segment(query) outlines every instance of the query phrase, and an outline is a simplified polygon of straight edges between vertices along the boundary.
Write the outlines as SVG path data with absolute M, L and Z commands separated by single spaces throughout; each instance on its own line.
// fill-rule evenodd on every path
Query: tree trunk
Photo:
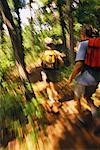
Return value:
M 19 9 L 18 7 L 16 10 L 16 13 L 18 17 L 18 26 L 20 38 L 21 43 L 23 43 L 22 32 L 21 21 Z M 24 50 L 24 49 L 25 48 L 21 49 Z M 23 46 L 23 45 L 22 44 L 22 46 Z M 23 52 L 24 54 L 24 51 Z
M 61 2 L 60 4 L 59 0 L 57 0 L 57 5 L 59 10 L 60 22 L 62 30 L 62 39 L 64 47 L 64 51 L 67 49 L 66 44 L 66 37 L 65 28 L 65 24 L 62 11 Z
M 69 30 L 70 44 L 70 53 L 71 57 L 70 55 L 71 61 L 72 64 L 74 61 L 74 42 L 73 29 L 73 19 L 70 15 L 69 20 Z
M 17 66 L 19 71 L 20 77 L 24 85 L 25 89 L 26 92 L 27 88 L 25 86 L 25 80 L 28 80 L 28 75 L 25 67 L 24 58 L 24 50 L 21 39 L 20 40 L 20 36 L 18 30 L 18 28 L 17 30 L 13 20 L 12 15 L 10 11 L 10 9 L 6 0 L 0 0 L 0 11 L 1 11 L 4 22 L 6 25 L 8 29 L 12 44 L 14 51 L 14 52 L 16 63 Z
M 30 14 L 31 19 L 29 21 L 31 29 L 31 47 L 33 51 L 34 49 L 34 31 L 33 33 L 34 29 L 33 24 L 33 19 L 31 11 L 32 11 L 32 7 L 31 3 L 32 5 L 32 0 L 29 1 Z
M 0 16 L 0 38 L 1 50 L 3 50 L 4 37 L 4 32 L 3 23 L 2 16 Z M 4 52 L 5 54 L 5 51 Z
M 73 0 L 69 0 L 69 5 L 68 16 L 69 30 L 70 44 L 70 58 L 72 65 L 74 62 L 74 40 L 73 27 L 73 21 L 72 10 L 72 6 Z

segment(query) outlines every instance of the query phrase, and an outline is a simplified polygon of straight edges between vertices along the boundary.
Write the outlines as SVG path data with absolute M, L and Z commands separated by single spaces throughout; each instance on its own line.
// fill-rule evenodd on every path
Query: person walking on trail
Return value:
M 95 92 L 99 82 L 100 82 L 100 39 L 98 36 L 96 39 L 96 35 L 93 39 L 93 29 L 91 25 L 84 25 L 81 27 L 80 34 L 81 41 L 79 45 L 78 50 L 75 61 L 75 65 L 71 74 L 69 77 L 68 81 L 70 84 L 75 77 L 76 77 L 77 85 L 76 83 L 75 89 L 74 91 L 78 101 L 79 106 L 79 110 L 83 110 L 82 109 L 81 105 L 80 100 L 82 96 L 86 99 L 91 109 L 91 111 L 92 115 L 95 109 L 96 109 L 94 104 L 92 100 L 91 99 L 92 94 Z
M 53 43 L 51 42 L 47 43 L 46 42 L 46 47 L 47 49 L 43 54 L 41 57 L 42 61 L 42 64 L 41 62 L 43 70 L 41 71 L 42 79 L 45 83 L 49 83 L 48 84 L 47 88 L 46 88 L 49 100 L 48 103 L 50 107 L 57 106 L 57 107 L 61 106 L 61 103 L 57 100 L 59 99 L 59 95 L 55 88 L 54 82 L 55 83 L 57 83 L 59 79 L 58 80 L 59 76 L 59 67 L 63 66 L 64 65 L 64 61 L 63 60 L 64 54 L 59 52 L 60 51 L 54 50 L 52 48 Z

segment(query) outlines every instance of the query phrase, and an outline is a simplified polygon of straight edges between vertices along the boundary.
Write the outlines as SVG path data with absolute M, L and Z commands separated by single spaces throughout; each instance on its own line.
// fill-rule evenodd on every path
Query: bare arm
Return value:
M 83 61 L 79 61 L 77 62 L 76 63 L 72 72 L 70 76 L 69 75 L 69 80 L 68 80 L 70 84 L 72 81 L 76 76 L 83 68 L 84 61 L 83 63 Z

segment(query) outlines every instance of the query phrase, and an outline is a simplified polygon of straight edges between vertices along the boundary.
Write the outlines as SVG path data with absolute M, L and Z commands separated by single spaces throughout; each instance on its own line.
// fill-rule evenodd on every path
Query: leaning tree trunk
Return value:
M 30 20 L 29 21 L 31 29 L 30 28 L 31 32 L 31 49 L 34 50 L 34 30 L 33 23 L 32 10 L 32 0 L 29 1 L 30 14 Z
M 0 40 L 1 48 L 0 46 L 1 50 L 3 50 L 4 37 L 4 33 L 3 22 L 2 15 L 0 13 Z M 5 54 L 5 51 L 4 52 Z
M 72 10 L 72 6 L 73 0 L 70 0 L 68 1 L 69 5 L 68 16 L 69 30 L 70 44 L 70 58 L 72 65 L 74 62 L 74 40 L 73 27 L 73 21 Z
M 58 1 L 60 0 L 57 0 L 57 5 L 59 10 L 60 22 L 62 30 L 62 37 L 64 48 L 65 51 L 66 49 L 66 37 L 65 28 L 65 24 L 62 11 L 61 2 Z
M 64 19 L 63 14 L 61 3 L 59 0 L 57 0 L 57 4 L 59 12 L 60 19 L 60 23 L 62 30 L 62 34 L 63 48 L 66 55 L 66 60 L 70 62 L 69 57 L 70 59 L 69 55 L 69 52 L 67 47 L 66 38 L 66 34 L 65 29 L 66 27 Z
M 16 13 L 18 17 L 18 25 L 19 33 L 21 44 L 23 43 L 22 32 L 21 21 L 19 9 L 18 7 L 16 10 Z M 21 49 L 24 50 L 24 48 Z M 22 46 L 23 46 L 23 45 L 22 44 Z M 24 51 L 23 52 L 24 54 Z
M 18 32 L 18 27 L 16 30 L 16 27 L 14 23 L 12 15 L 10 11 L 10 9 L 6 0 L 0 0 L 0 10 L 2 14 L 3 20 L 6 25 L 8 29 L 12 44 L 14 51 L 14 52 L 16 63 L 17 66 L 19 71 L 20 77 L 23 83 L 25 88 L 25 93 L 27 89 L 25 85 L 25 80 L 28 80 L 27 72 L 25 67 L 24 58 L 24 50 L 23 46 L 21 42 L 20 36 Z M 33 93 L 33 94 L 35 98 L 34 91 Z
M 69 30 L 70 44 L 70 55 L 71 63 L 75 62 L 74 61 L 74 42 L 73 29 L 73 19 L 71 15 L 68 20 L 69 20 Z

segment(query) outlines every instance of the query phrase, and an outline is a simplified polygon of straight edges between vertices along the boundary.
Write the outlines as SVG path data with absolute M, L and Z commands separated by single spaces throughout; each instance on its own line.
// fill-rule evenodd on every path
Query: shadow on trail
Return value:
M 74 95 L 74 94 L 72 90 L 67 84 L 65 80 L 55 83 L 55 87 L 60 97 L 59 101 L 62 103 L 58 113 L 51 112 L 47 109 L 46 105 L 40 104 L 41 105 L 34 104 L 32 100 L 30 102 L 26 102 L 25 107 L 18 101 L 18 102 L 13 98 L 9 98 L 10 102 L 10 106 L 8 102 L 6 108 L 5 105 L 5 100 L 3 106 L 4 106 L 2 120 L 2 125 L 0 128 L 0 147 L 7 147 L 10 142 L 11 144 L 13 140 L 14 141 L 19 138 L 20 140 L 16 143 L 20 145 L 23 144 L 22 150 L 25 148 L 25 144 L 33 146 L 33 142 L 38 145 L 39 148 L 33 148 L 32 146 L 32 149 L 37 150 L 42 150 L 46 149 L 55 150 L 69 150 L 76 149 L 74 150 L 86 149 L 86 150 L 90 149 L 94 149 L 99 150 L 100 147 L 99 136 L 97 137 L 93 136 L 92 131 L 92 130 L 95 125 L 92 119 L 86 117 L 86 124 L 83 124 L 78 120 L 77 115 L 78 117 L 78 112 L 76 108 L 76 104 L 74 100 L 73 101 Z M 32 68 L 30 75 L 29 73 L 30 81 L 33 83 L 35 83 L 42 80 L 41 75 L 42 67 Z M 44 99 L 46 102 L 47 98 L 47 96 L 46 98 L 44 94 Z M 4 99 L 7 100 L 7 97 Z M 13 146 L 16 147 L 16 145 Z
M 35 83 L 39 81 L 42 81 L 41 74 L 42 69 L 43 70 L 41 66 L 39 67 L 32 68 L 30 73 L 29 74 L 30 82 Z
M 87 123 L 83 125 L 78 119 L 77 121 L 77 114 L 74 114 L 74 112 L 70 114 L 67 110 L 66 112 L 68 105 L 67 107 L 67 102 L 65 103 L 64 101 L 64 107 L 61 107 L 59 113 L 58 119 L 56 120 L 55 124 L 52 125 L 47 127 L 47 134 L 49 135 L 48 137 L 50 141 L 50 144 L 48 144 L 48 149 L 51 143 L 52 147 L 52 150 L 56 150 L 54 149 L 61 150 L 69 150 L 76 149 L 74 150 L 81 149 L 87 149 L 85 150 L 92 149 L 99 150 L 100 146 L 100 142 L 99 137 L 94 136 L 93 131 L 93 127 L 95 127 L 93 122 L 94 121 L 88 118 L 88 122 Z
M 62 138 L 60 138 L 58 142 L 59 144 L 59 150 L 66 150 L 64 149 L 69 150 L 75 149 L 73 150 L 82 149 L 86 149 L 84 150 L 92 149 L 99 150 L 99 146 L 95 140 L 93 140 L 90 133 L 85 131 L 85 129 L 80 129 L 80 130 L 76 128 L 77 129 L 73 128 L 74 131 L 69 132 L 66 128 L 63 133 Z M 76 134 L 75 132 L 76 130 Z

